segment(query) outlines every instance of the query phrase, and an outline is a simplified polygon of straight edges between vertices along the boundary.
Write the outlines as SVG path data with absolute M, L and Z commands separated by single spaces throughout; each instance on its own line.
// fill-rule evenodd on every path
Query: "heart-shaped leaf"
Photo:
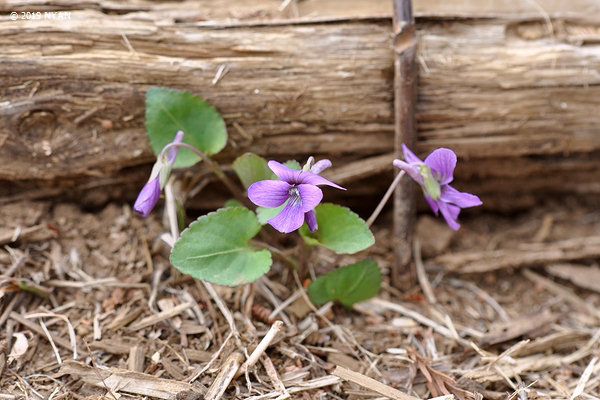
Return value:
M 182 141 L 199 149 L 208 155 L 215 154 L 224 148 L 227 140 L 227 133 L 224 121 L 216 109 L 208 103 L 200 98 L 189 93 L 171 89 L 155 87 L 148 90 L 146 97 L 146 127 L 152 149 L 158 155 L 164 147 L 172 141 L 179 130 L 184 131 L 185 135 Z M 190 166 L 200 161 L 200 157 L 188 149 L 180 148 L 174 167 L 185 167 Z
M 261 227 L 254 213 L 246 208 L 236 207 L 232 208 L 224 208 L 201 217 L 184 230 L 171 251 L 171 262 L 179 270 L 196 278 L 220 285 L 235 286 L 253 282 L 268 271 L 272 262 L 270 252 L 266 250 L 256 250 L 249 246 L 248 241 L 257 234 Z
M 339 301 L 343 305 L 349 308 L 355 303 L 366 300 L 376 295 L 380 289 L 381 279 L 381 272 L 374 260 L 368 258 L 364 260 L 332 271 L 327 274 L 320 277 L 313 281 L 308 290 L 309 297 L 315 304 L 320 305 L 333 300 Z
M 255 182 L 263 180 L 278 180 L 277 176 L 270 170 L 265 159 L 253 153 L 246 153 L 236 159 L 233 164 L 233 168 L 242 183 L 246 189 Z
M 370 247 L 375 241 L 374 237 L 363 219 L 349 209 L 344 207 L 328 203 L 324 203 L 315 208 L 318 224 L 318 231 L 311 233 L 306 224 L 301 227 L 299 231 L 302 236 L 307 243 L 313 245 L 320 245 L 328 248 L 339 254 L 352 254 Z

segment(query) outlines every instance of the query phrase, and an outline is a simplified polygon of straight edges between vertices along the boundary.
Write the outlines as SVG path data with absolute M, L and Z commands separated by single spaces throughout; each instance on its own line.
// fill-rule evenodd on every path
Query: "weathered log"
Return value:
M 185 2 L 85 2 L 13 0 L 0 4 L 0 11 L 71 10 L 70 20 L 0 20 L 0 90 L 2 94 L 0 118 L 0 180 L 11 183 L 35 180 L 41 185 L 109 180 L 125 168 L 150 162 L 152 155 L 144 133 L 144 93 L 150 86 L 168 86 L 187 90 L 206 98 L 224 114 L 230 134 L 230 146 L 220 158 L 227 163 L 237 151 L 249 150 L 271 157 L 342 156 L 343 164 L 382 156 L 393 149 L 393 56 L 391 32 L 391 1 L 349 2 L 307 0 L 280 12 L 278 1 L 241 2 Z M 550 0 L 535 2 L 539 7 L 512 0 L 481 7 L 472 1 L 441 2 L 415 1 L 419 42 L 418 152 L 423 154 L 441 146 L 453 148 L 462 160 L 456 172 L 457 187 L 481 194 L 487 206 L 509 208 L 516 202 L 499 196 L 517 192 L 529 202 L 549 193 L 600 193 L 600 133 L 600 74 L 597 67 L 600 59 L 600 6 L 596 1 L 577 0 L 566 5 Z M 220 66 L 229 70 L 215 85 L 211 84 Z M 12 194 L 10 185 L 3 185 L 1 195 Z M 371 193 L 382 190 L 370 180 Z M 143 174 L 130 173 L 141 182 Z
M 219 109 L 228 121 L 231 145 L 223 157 L 231 159 L 234 150 L 248 150 L 277 157 L 313 154 L 380 154 L 388 150 L 393 132 L 393 104 L 389 21 L 238 27 L 221 29 L 174 25 L 162 27 L 148 21 L 125 21 L 120 17 L 88 12 L 73 12 L 70 24 L 59 24 L 43 20 L 6 22 L 0 28 L 0 43 L 4 51 L 0 65 L 4 105 L 0 112 L 0 129 L 4 138 L 0 156 L 13 162 L 0 164 L 0 178 L 13 180 L 63 178 L 86 174 L 101 175 L 104 169 L 116 169 L 149 161 L 153 157 L 144 132 L 144 93 L 151 86 L 168 86 L 188 90 L 200 95 Z M 211 84 L 220 65 L 229 70 L 217 84 Z

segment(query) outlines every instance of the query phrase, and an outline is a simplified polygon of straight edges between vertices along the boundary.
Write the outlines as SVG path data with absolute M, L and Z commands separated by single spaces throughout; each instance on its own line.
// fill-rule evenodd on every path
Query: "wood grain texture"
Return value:
M 125 21 L 119 16 L 108 16 L 93 12 L 74 13 L 69 24 L 43 21 L 20 21 L 0 26 L 0 45 L 5 49 L 0 68 L 4 106 L 0 111 L 0 130 L 3 140 L 0 157 L 13 160 L 0 166 L 0 179 L 50 179 L 88 174 L 102 175 L 104 169 L 116 169 L 149 161 L 153 158 L 144 131 L 144 91 L 153 86 L 168 86 L 190 91 L 201 96 L 218 108 L 227 120 L 231 146 L 224 156 L 231 158 L 235 147 L 276 157 L 312 154 L 380 154 L 389 149 L 393 128 L 391 63 L 389 21 L 282 26 L 246 27 L 222 29 L 175 26 L 159 27 L 150 22 Z M 226 65 L 230 69 L 216 86 L 211 83 L 220 65 Z
M 297 7 L 279 11 L 280 1 L 230 2 L 231 7 L 223 7 L 223 1 L 149 2 L 86 2 L 11 0 L 0 4 L 0 11 L 71 9 L 70 22 L 0 20 L 0 161 L 1 196 L 14 195 L 14 188 L 35 181 L 37 186 L 85 184 L 127 176 L 142 184 L 144 174 L 132 170 L 153 160 L 144 132 L 144 94 L 150 86 L 165 86 L 183 89 L 206 98 L 224 114 L 230 136 L 228 149 L 218 157 L 226 164 L 240 151 L 253 151 L 271 158 L 329 156 L 348 172 L 350 163 L 361 161 L 361 178 L 380 177 L 368 180 L 371 189 L 357 192 L 359 196 L 383 192 L 388 176 L 373 175 L 381 171 L 380 160 L 393 150 L 393 56 L 391 2 L 374 1 L 366 8 L 353 1 L 341 8 L 337 0 L 299 2 Z M 452 147 L 460 157 L 455 179 L 460 189 L 476 191 L 492 209 L 528 205 L 549 193 L 600 193 L 600 167 L 600 113 L 600 35 L 599 4 L 583 0 L 568 9 L 555 0 L 537 1 L 542 8 L 506 0 L 482 7 L 468 0 L 453 8 L 445 3 L 416 0 L 419 88 L 416 119 L 418 130 L 417 153 L 425 155 L 436 147 Z M 222 64 L 229 70 L 215 86 L 211 83 Z M 507 192 L 520 194 L 510 205 L 500 199 Z M 368 173 L 369 158 L 374 160 L 373 174 Z

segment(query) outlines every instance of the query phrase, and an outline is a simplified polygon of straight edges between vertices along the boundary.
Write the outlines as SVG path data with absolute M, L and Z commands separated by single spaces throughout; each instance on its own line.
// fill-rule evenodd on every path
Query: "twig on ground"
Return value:
M 509 321 L 511 319 L 508 315 L 496 300 L 490 295 L 472 282 L 464 281 L 458 279 L 452 278 L 448 281 L 452 286 L 459 287 L 463 287 L 468 289 L 474 292 L 480 298 L 485 301 L 495 310 L 501 320 L 505 321 Z
M 212 284 L 206 281 L 202 281 L 203 286 L 204 286 L 209 294 L 215 302 L 217 306 L 225 318 L 236 341 L 236 344 L 241 348 L 240 336 L 231 313 L 227 307 L 225 303 L 216 291 L 212 285 Z
M 262 362 L 269 377 L 275 389 L 283 393 L 285 395 L 278 397 L 278 400 L 283 400 L 290 397 L 290 395 L 278 374 L 272 361 L 271 358 L 266 355 L 263 355 Z
M 173 317 L 190 308 L 194 305 L 192 302 L 187 302 L 178 305 L 172 308 L 158 313 L 145 318 L 129 327 L 130 330 L 135 331 L 142 329 L 146 327 L 151 326 L 159 322 Z
M 137 372 L 144 372 L 144 364 L 145 354 L 147 350 L 146 346 L 138 344 L 130 348 L 129 355 L 127 362 L 128 369 Z
M 84 342 L 88 351 L 92 364 L 92 369 L 94 373 L 95 373 L 102 383 L 102 384 L 107 391 L 112 396 L 114 400 L 119 400 L 119 399 L 113 391 L 113 389 L 108 387 L 104 379 L 100 373 L 96 364 L 95 359 L 91 350 L 86 340 L 84 338 Z
M 419 400 L 416 397 L 406 394 L 362 374 L 345 368 L 338 365 L 332 373 L 334 375 L 348 381 L 353 382 L 361 386 L 381 394 L 389 398 L 397 400 Z
M 70 374 L 79 376 L 86 383 L 99 387 L 106 387 L 114 388 L 113 390 L 158 398 L 168 400 L 174 398 L 174 394 L 185 391 L 199 392 L 198 388 L 191 384 L 169 379 L 159 378 L 152 375 L 116 368 L 95 369 L 80 362 L 72 360 L 65 360 L 59 371 L 60 375 Z M 105 382 L 106 386 L 103 385 L 102 380 Z M 101 379 L 97 376 L 100 375 Z
M 555 294 L 560 296 L 574 305 L 583 309 L 596 317 L 596 319 L 600 319 L 600 311 L 590 303 L 584 301 L 571 290 L 527 269 L 522 271 L 523 275 L 532 281 L 543 286 L 548 290 Z
M 428 326 L 435 330 L 435 331 L 448 338 L 454 340 L 456 339 L 451 330 L 422 315 L 415 311 L 407 308 L 399 304 L 390 302 L 382 299 L 374 298 L 368 301 L 376 306 L 382 307 L 402 314 L 407 316 L 413 319 L 419 323 L 423 325 Z M 459 342 L 468 342 L 461 338 L 459 338 Z
M 413 253 L 416 271 L 418 280 L 421 287 L 424 295 L 428 303 L 432 304 L 436 304 L 437 302 L 435 295 L 427 276 L 423 262 L 421 256 L 421 249 L 420 244 L 417 238 L 413 238 Z
M 590 340 L 582 347 L 577 350 L 573 353 L 563 358 L 562 362 L 568 365 L 581 359 L 585 357 L 590 354 L 590 352 L 595 344 L 600 340 L 600 329 L 598 329 Z
M 244 357 L 240 352 L 236 351 L 227 358 L 221 367 L 219 373 L 209 388 L 203 400 L 213 400 L 220 399 L 223 394 L 238 371 L 243 361 Z
M 24 317 L 16 312 L 12 311 L 9 315 L 9 319 L 10 318 L 31 330 L 43 337 L 46 337 L 46 335 L 42 328 L 33 322 Z M 59 337 L 55 337 L 57 338 L 53 338 L 55 343 L 64 348 L 68 350 L 73 350 L 72 344 L 68 341 Z
M 207 364 L 203 367 L 198 369 L 192 373 L 190 377 L 186 380 L 188 383 L 192 383 L 194 381 L 203 373 L 210 368 L 213 362 L 217 360 L 224 349 L 226 345 L 233 335 L 231 331 L 223 342 L 220 347 L 213 355 Z
M 567 239 L 553 242 L 524 244 L 515 249 L 507 249 L 475 252 L 469 251 L 441 255 L 432 260 L 433 263 L 443 265 L 449 271 L 455 271 L 461 273 L 479 273 L 492 271 L 505 268 L 515 268 L 532 265 L 540 265 L 565 261 L 600 257 L 600 236 L 590 236 L 586 237 Z
M 340 383 L 342 381 L 339 377 L 331 375 L 317 378 L 308 381 L 297 383 L 297 386 L 289 387 L 288 392 L 292 394 L 315 389 Z M 274 398 L 281 396 L 282 393 L 278 392 L 274 392 L 263 395 L 249 397 L 248 400 L 258 400 Z
M 488 370 L 493 367 L 498 363 L 505 358 L 510 357 L 510 355 L 516 353 L 530 342 L 528 338 L 527 340 L 523 340 L 517 343 L 506 350 L 499 355 L 495 357 L 482 357 L 483 362 L 489 361 L 489 365 L 486 367 Z M 492 360 L 485 360 L 490 359 Z
M 0 278 L 7 278 L 12 276 L 12 275 L 21 264 L 26 260 L 29 255 L 27 251 L 20 254 L 20 255 L 5 272 L 1 275 L 0 274 Z M 10 255 L 14 257 L 13 253 L 17 253 L 14 251 L 10 253 L 12 254 Z M 6 246 L 6 248 L 11 248 L 7 246 Z
M 294 293 L 278 306 L 269 314 L 268 318 L 271 319 L 277 318 L 278 314 L 282 313 L 282 320 L 284 319 L 282 311 L 295 301 L 302 296 L 302 295 L 301 291 L 297 290 Z M 287 320 L 287 315 L 286 318 Z
M 95 279 L 90 281 L 75 281 L 59 280 L 55 279 L 44 281 L 44 285 L 62 288 L 89 289 L 87 288 L 105 288 L 109 287 L 118 288 L 136 288 L 150 290 L 148 283 L 129 283 L 118 280 L 117 278 L 112 277 L 110 278 Z
M 62 360 L 59 353 L 57 348 L 45 324 L 41 318 L 39 321 L 40 325 L 46 336 L 51 346 L 57 360 L 58 365 L 62 365 Z
M 596 364 L 598 360 L 597 356 L 591 359 L 588 365 L 582 374 L 579 380 L 577 385 L 569 399 L 569 400 L 573 400 L 583 394 L 585 387 L 591 376 L 594 370 Z
M 156 299 L 158 296 L 158 292 L 161 281 L 161 278 L 164 272 L 168 268 L 164 264 L 160 263 L 156 267 L 156 268 L 153 272 L 150 296 L 149 296 L 147 304 L 151 311 L 157 312 L 155 305 Z
M 255 349 L 241 367 L 235 374 L 236 379 L 238 377 L 250 369 L 258 361 L 260 357 L 265 351 L 269 347 L 276 336 L 281 330 L 283 326 L 283 322 L 278 320 L 279 321 L 275 321 L 267 333 L 259 343 Z
M 282 306 L 283 303 L 277 298 L 263 281 L 263 279 L 261 279 L 256 282 L 256 289 L 260 291 L 264 296 L 273 306 L 277 310 L 283 310 L 285 307 Z M 285 323 L 289 327 L 293 325 L 285 313 L 278 311 L 278 313 L 281 313 L 281 318 Z M 274 313 L 272 311 L 271 315 Z
M 8 304 L 0 317 L 0 329 L 3 327 L 10 314 L 18 305 L 23 299 L 25 297 L 25 293 L 21 292 L 16 294 L 15 294 Z

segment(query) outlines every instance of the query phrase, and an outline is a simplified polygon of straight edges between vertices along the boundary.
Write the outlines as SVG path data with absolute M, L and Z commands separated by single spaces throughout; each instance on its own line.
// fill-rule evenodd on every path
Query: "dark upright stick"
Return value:
M 394 36 L 395 66 L 395 149 L 397 157 L 402 157 L 401 144 L 405 144 L 414 151 L 414 146 L 416 142 L 415 109 L 417 93 L 417 72 L 415 64 L 416 44 L 417 45 L 411 0 L 394 0 L 394 18 L 393 22 Z M 394 200 L 394 219 L 395 263 L 392 273 L 392 284 L 399 288 L 404 285 L 400 282 L 406 282 L 406 276 L 412 277 L 410 265 L 412 257 L 412 237 L 415 219 L 415 202 L 413 194 L 414 183 L 409 179 L 403 179 L 396 188 Z

